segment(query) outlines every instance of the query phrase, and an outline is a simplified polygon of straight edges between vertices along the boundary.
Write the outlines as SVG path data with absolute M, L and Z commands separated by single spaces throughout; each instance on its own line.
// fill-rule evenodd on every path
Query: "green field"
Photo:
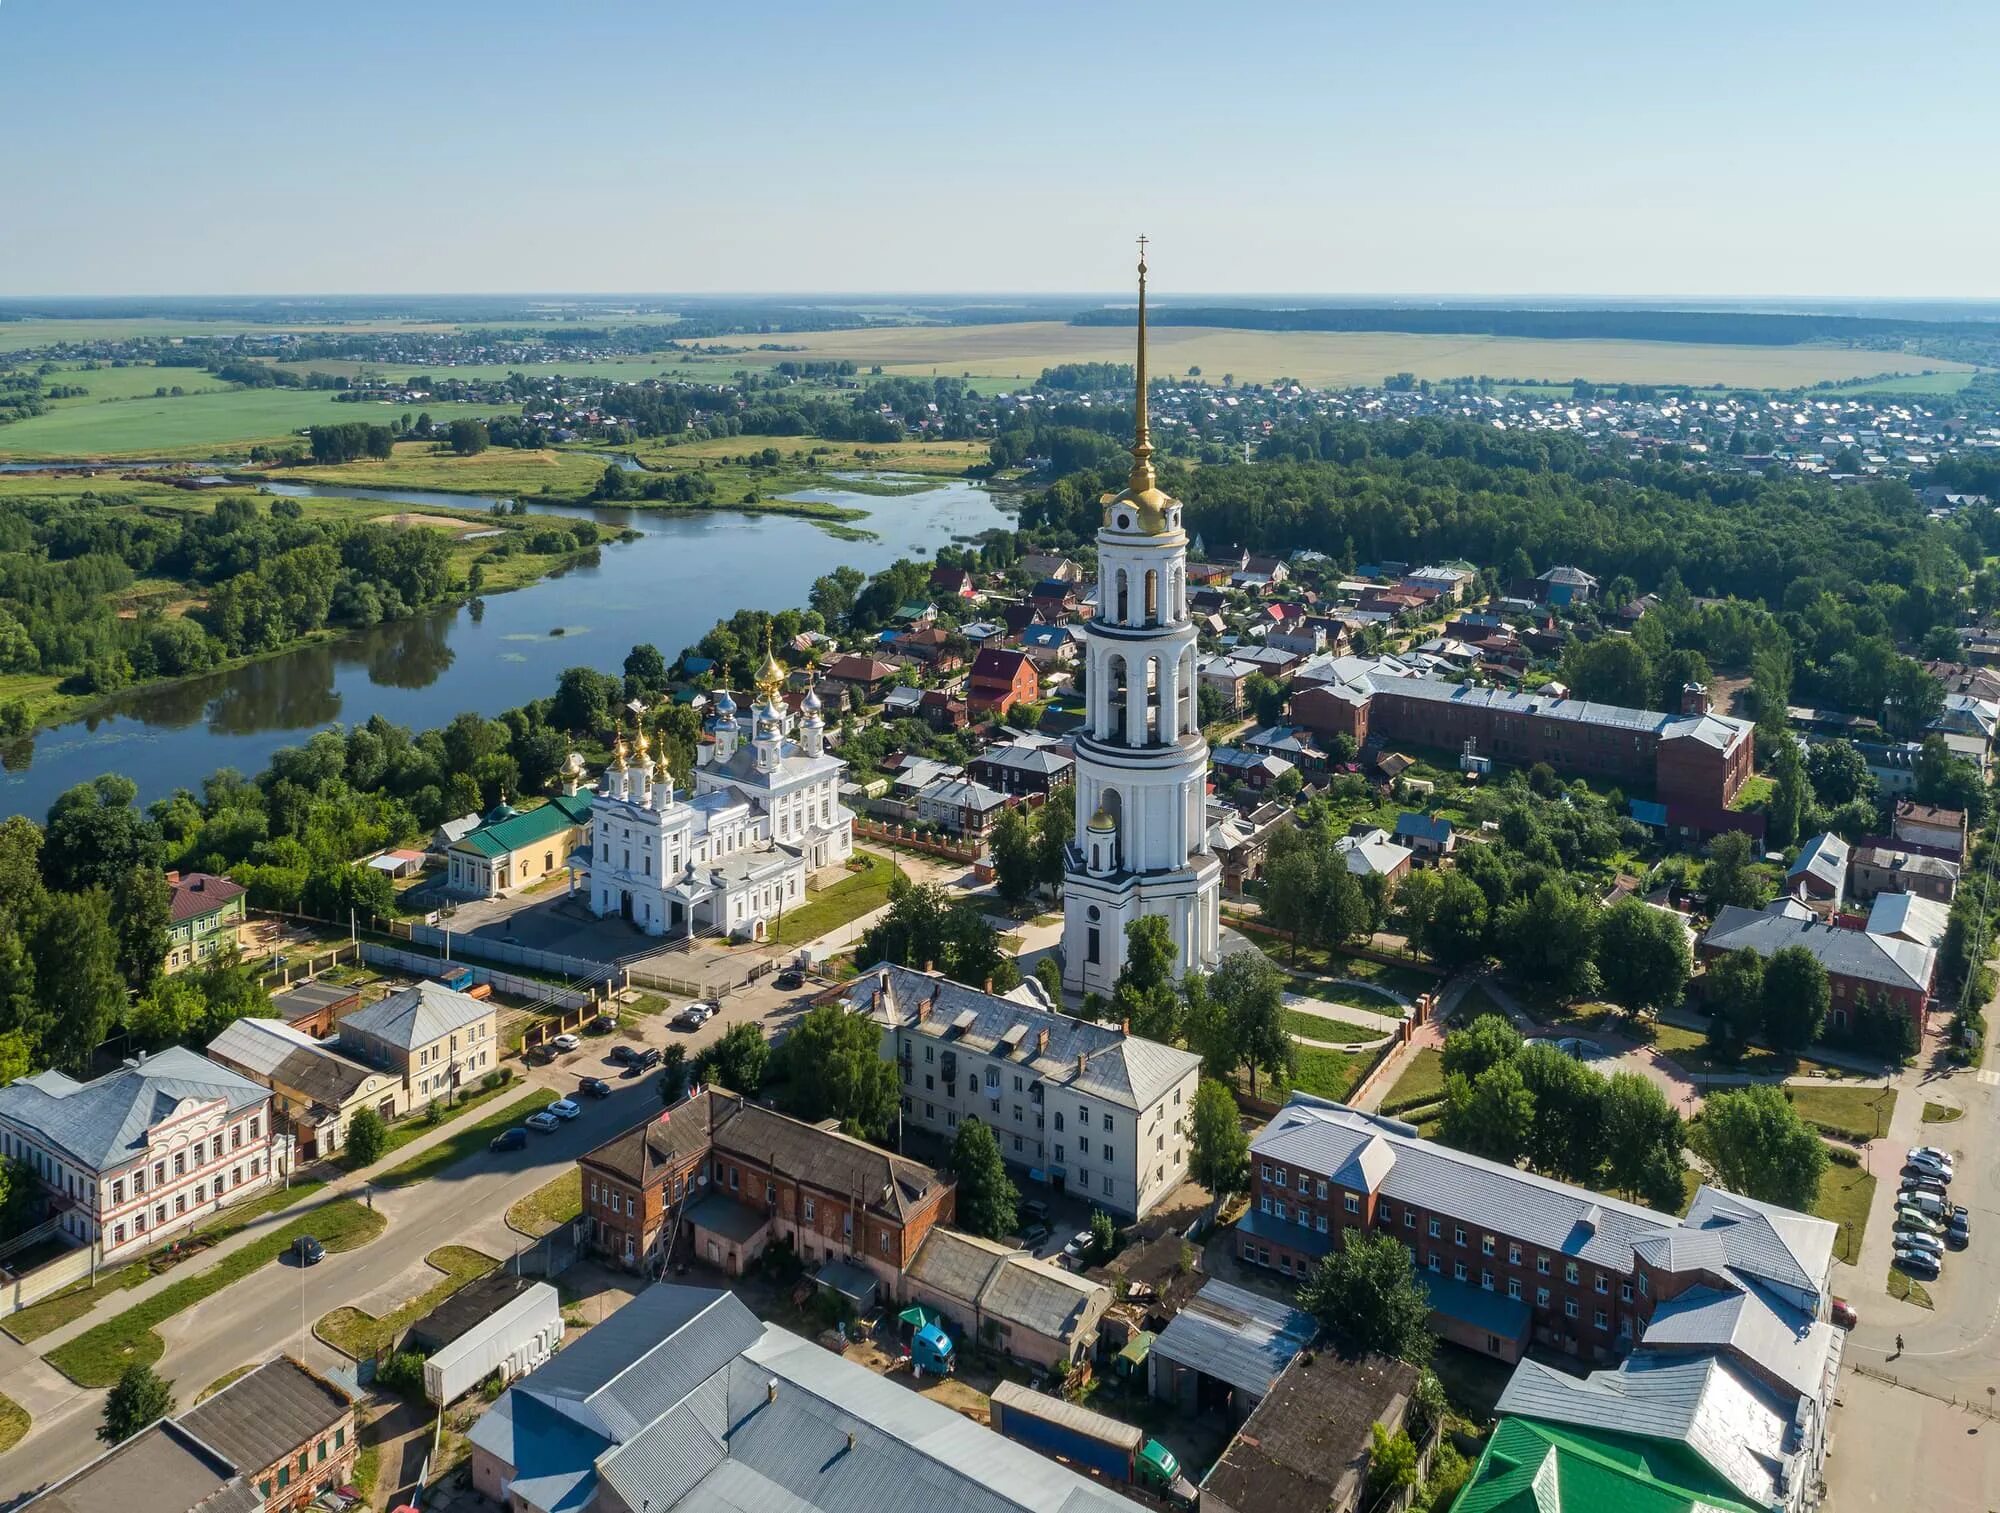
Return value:
M 241 455 L 252 443 L 280 441 L 309 426 L 362 422 L 385 424 L 408 407 L 337 402 L 334 390 L 243 389 L 188 394 L 178 398 L 64 402 L 46 413 L 0 427 L 0 456 L 34 459 L 184 455 L 200 448 Z M 492 413 L 500 407 L 451 406 L 452 418 Z M 187 377 L 199 381 L 207 376 L 191 371 Z
M 273 480 L 350 487 L 413 489 L 530 499 L 541 496 L 567 501 L 586 497 L 602 478 L 607 464 L 603 459 L 576 452 L 496 448 L 468 457 L 433 450 L 427 442 L 400 442 L 389 459 L 365 459 L 339 465 L 307 465 L 271 470 Z
M 443 1279 L 388 1314 L 378 1318 L 352 1306 L 339 1307 L 321 1318 L 313 1328 L 316 1335 L 356 1361 L 374 1356 L 393 1343 L 413 1323 L 473 1281 L 491 1273 L 501 1264 L 486 1254 L 464 1246 L 447 1245 L 430 1252 L 425 1261 L 444 1275 Z

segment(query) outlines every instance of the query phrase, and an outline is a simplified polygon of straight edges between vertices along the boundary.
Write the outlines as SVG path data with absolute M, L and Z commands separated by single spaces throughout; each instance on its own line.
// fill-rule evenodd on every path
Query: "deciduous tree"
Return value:
M 1598 968 L 1606 996 L 1636 1016 L 1673 1006 L 1682 1000 L 1691 971 L 1691 957 L 1685 929 L 1678 917 L 1629 897 L 1603 911 L 1598 926 Z
M 1205 1076 L 1198 1085 L 1191 1113 L 1191 1174 L 1218 1202 L 1229 1193 L 1243 1189 L 1247 1177 L 1248 1139 L 1242 1128 L 1242 1117 L 1232 1095 L 1221 1082 Z
M 956 1225 L 973 1234 L 996 1240 L 1013 1232 L 1016 1226 L 1019 1193 L 1006 1171 L 999 1146 L 991 1130 L 977 1117 L 964 1120 L 953 1142 L 947 1164 L 956 1181 Z
M 1700 1147 L 1723 1187 L 1753 1199 L 1811 1213 L 1829 1157 L 1820 1136 L 1799 1116 L 1780 1088 L 1766 1084 L 1714 1093 L 1706 1100 L 1700 1125 Z
M 1762 986 L 1762 1026 L 1765 1040 L 1772 1049 L 1783 1052 L 1801 1051 L 1819 1037 L 1831 1004 L 1830 984 L 1825 966 L 1804 946 L 1794 945 L 1778 949 L 1765 965 Z
M 1379 1353 L 1421 1364 L 1429 1360 L 1435 1343 L 1428 1326 L 1430 1302 L 1418 1280 L 1411 1254 L 1391 1233 L 1363 1234 L 1356 1232 L 1344 1246 L 1326 1255 L 1299 1291 L 1299 1306 L 1314 1316 L 1342 1350 L 1351 1354 Z

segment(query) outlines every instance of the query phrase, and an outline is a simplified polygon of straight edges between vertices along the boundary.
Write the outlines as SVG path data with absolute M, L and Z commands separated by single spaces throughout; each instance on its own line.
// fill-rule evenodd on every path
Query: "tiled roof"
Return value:
M 869 1207 L 904 1219 L 935 1195 L 946 1179 L 932 1167 L 849 1136 L 792 1118 L 717 1088 L 709 1092 L 712 1146 L 831 1192 L 860 1197 Z
M 1888 987 L 1929 992 L 1935 972 L 1935 949 L 1912 942 L 1829 925 L 1814 917 L 1801 919 L 1788 912 L 1724 906 L 1702 938 L 1702 946 L 1721 951 L 1749 948 L 1767 959 L 1785 946 L 1804 946 L 1830 972 Z
M 216 912 L 246 892 L 245 888 L 227 878 L 205 873 L 186 873 L 171 885 L 170 918 L 173 923 L 180 923 Z
M 0 1117 L 5 1117 L 94 1172 L 118 1166 L 143 1149 L 147 1130 L 173 1114 L 182 1101 L 222 1101 L 232 1113 L 261 1105 L 270 1097 L 267 1089 L 187 1048 L 173 1047 L 82 1084 L 54 1069 L 25 1077 L 0 1090 Z
M 280 1357 L 255 1369 L 177 1417 L 179 1424 L 224 1455 L 242 1471 L 252 1476 L 330 1431 L 353 1411 L 349 1394 L 288 1357 Z
M 349 1028 L 401 1049 L 413 1050 L 496 1013 L 492 1002 L 475 998 L 431 980 L 422 980 L 341 1017 L 338 1027 L 343 1033 Z
M 1137 1111 L 1149 1108 L 1199 1067 L 1199 1056 L 1039 1006 L 1030 996 L 1036 990 L 1026 986 L 1013 990 L 1022 997 L 990 994 L 935 974 L 884 962 L 857 977 L 847 998 L 850 1005 L 873 1012 L 872 995 L 880 985 L 885 991 L 877 1022 L 905 1027 L 940 1040 L 947 1038 L 983 1055 L 1006 1054 L 1000 1038 L 1017 1025 L 1027 1031 L 1020 1054 L 1008 1058 L 1031 1066 L 1044 1078 Z M 917 1024 L 918 1005 L 936 996 L 927 1020 Z M 952 1028 L 959 1015 L 970 1012 L 974 1018 L 962 1033 Z M 1035 1036 L 1045 1029 L 1049 1037 L 1046 1051 L 1035 1050 Z

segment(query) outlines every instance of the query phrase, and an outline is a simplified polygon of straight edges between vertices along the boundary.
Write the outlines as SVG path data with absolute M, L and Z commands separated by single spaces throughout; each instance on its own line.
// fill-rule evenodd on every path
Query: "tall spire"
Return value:
M 1155 476 L 1150 460 L 1153 449 L 1150 442 L 1147 396 L 1146 325 L 1146 285 L 1147 265 L 1145 260 L 1146 236 L 1138 237 L 1138 301 L 1135 410 L 1136 414 L 1135 441 L 1132 450 L 1133 463 L 1127 487 L 1135 497 L 1155 488 Z

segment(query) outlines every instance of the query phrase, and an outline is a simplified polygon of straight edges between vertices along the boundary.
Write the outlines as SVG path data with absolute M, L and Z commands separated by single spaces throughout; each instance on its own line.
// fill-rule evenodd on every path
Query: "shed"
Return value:
M 322 1040 L 331 1034 L 338 1016 L 360 1005 L 361 994 L 358 988 L 330 982 L 308 981 L 273 996 L 273 1006 L 284 1021 Z
M 1273 1382 L 1318 1332 L 1313 1317 L 1278 1301 L 1218 1280 L 1210 1280 L 1154 1341 L 1149 1360 L 1151 1394 L 1190 1411 L 1205 1412 L 1226 1408 L 1237 1420 L 1247 1415 L 1269 1390 Z
M 874 1275 L 864 1268 L 839 1259 L 831 1259 L 820 1267 L 814 1278 L 817 1286 L 842 1298 L 859 1314 L 866 1314 L 875 1306 L 879 1286 Z

